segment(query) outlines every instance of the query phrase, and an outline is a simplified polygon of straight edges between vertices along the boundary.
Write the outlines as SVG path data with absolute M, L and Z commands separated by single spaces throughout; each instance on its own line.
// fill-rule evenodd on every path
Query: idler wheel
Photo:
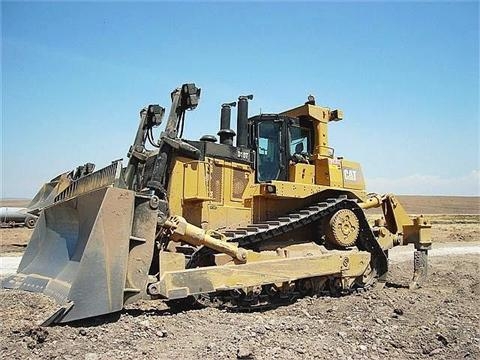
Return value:
M 338 211 L 332 216 L 328 222 L 326 232 L 326 237 L 327 241 L 334 245 L 342 247 L 348 247 L 354 245 L 358 237 L 359 233 L 359 221 L 357 217 L 354 212 L 348 209 L 343 209 Z

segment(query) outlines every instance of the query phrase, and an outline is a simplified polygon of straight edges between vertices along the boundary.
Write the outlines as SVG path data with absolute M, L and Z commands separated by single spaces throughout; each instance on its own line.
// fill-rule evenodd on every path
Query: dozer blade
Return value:
M 139 237 L 132 234 L 132 229 L 138 221 L 134 219 L 138 201 L 134 192 L 114 187 L 105 187 L 46 208 L 42 213 L 18 269 L 18 273 L 6 279 L 3 283 L 4 288 L 14 288 L 43 293 L 55 299 L 63 308 L 51 317 L 51 322 L 66 322 L 114 312 L 122 309 L 125 300 L 130 297 L 134 297 L 142 293 L 141 289 L 132 289 L 127 276 L 128 268 L 137 273 L 137 282 L 146 283 L 153 249 L 136 251 L 142 255 L 134 260 L 129 259 L 129 251 L 132 247 L 132 237 L 137 243 Z M 151 215 L 147 222 L 155 220 Z M 141 245 L 145 245 L 145 241 L 140 241 Z

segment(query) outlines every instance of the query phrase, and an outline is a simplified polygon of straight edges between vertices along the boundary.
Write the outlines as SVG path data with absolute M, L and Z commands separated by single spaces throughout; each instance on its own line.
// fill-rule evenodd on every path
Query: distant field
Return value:
M 0 199 L 0 207 L 26 207 L 30 201 L 30 199 Z
M 422 213 L 427 214 L 480 214 L 480 197 L 446 196 L 409 196 L 403 195 L 398 197 L 401 202 L 409 213 L 416 214 Z
M 433 214 L 472 215 L 480 215 L 480 197 L 446 196 L 423 196 L 401 195 L 397 195 L 400 202 L 405 208 L 409 214 Z M 381 209 L 373 209 L 368 211 L 368 213 L 380 213 Z

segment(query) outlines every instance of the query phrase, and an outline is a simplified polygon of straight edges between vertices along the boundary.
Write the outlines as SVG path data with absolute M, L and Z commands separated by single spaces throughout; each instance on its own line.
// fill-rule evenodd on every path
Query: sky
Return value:
M 304 2 L 207 2 L 147 2 L 143 3 L 113 2 L 98 3 L 86 2 L 1 2 L 1 59 L 2 107 L 0 186 L 2 198 L 32 197 L 42 184 L 58 174 L 88 162 L 95 162 L 98 169 L 126 155 L 138 125 L 138 113 L 146 104 L 159 104 L 169 109 L 171 90 L 185 82 L 194 82 L 203 89 L 198 109 L 187 114 L 185 137 L 198 140 L 202 134 L 217 134 L 220 105 L 237 99 L 239 95 L 254 94 L 249 114 L 275 113 L 303 104 L 310 93 L 316 96 L 317 104 L 344 110 L 344 121 L 331 124 L 329 141 L 336 154 L 361 163 L 369 192 L 429 195 L 480 195 L 479 108 L 479 2 Z

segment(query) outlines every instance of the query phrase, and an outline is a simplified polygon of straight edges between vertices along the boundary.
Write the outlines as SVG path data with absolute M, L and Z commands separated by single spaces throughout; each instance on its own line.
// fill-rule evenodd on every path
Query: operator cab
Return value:
M 249 124 L 251 127 L 250 136 L 250 148 L 254 149 L 256 153 L 257 182 L 265 182 L 275 180 L 288 181 L 288 165 L 294 163 L 309 163 L 313 152 L 314 136 L 313 125 L 310 120 L 303 118 L 295 118 L 283 115 L 273 114 L 263 114 L 249 119 Z

